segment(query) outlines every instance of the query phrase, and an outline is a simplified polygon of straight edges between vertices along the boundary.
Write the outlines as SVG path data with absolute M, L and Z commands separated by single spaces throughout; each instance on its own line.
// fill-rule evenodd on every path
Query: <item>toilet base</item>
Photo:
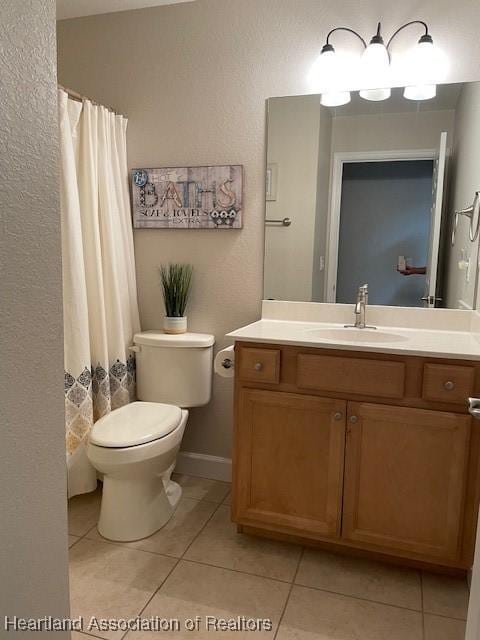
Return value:
M 147 538 L 160 529 L 169 521 L 175 511 L 182 494 L 182 490 L 179 484 L 163 476 L 156 476 L 150 479 L 147 485 L 144 478 L 137 482 L 107 475 L 104 480 L 100 515 L 97 527 L 101 536 L 112 541 L 129 542 Z

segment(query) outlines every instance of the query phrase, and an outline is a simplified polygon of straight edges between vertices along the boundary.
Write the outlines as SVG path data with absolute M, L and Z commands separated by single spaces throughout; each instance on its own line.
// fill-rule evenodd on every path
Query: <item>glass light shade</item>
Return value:
M 350 92 L 346 91 L 337 91 L 333 90 L 328 92 L 322 93 L 320 102 L 324 106 L 331 107 L 340 106 L 346 104 L 350 102 L 351 98 Z
M 343 93 L 343 99 L 342 103 L 344 104 L 348 93 L 357 75 L 358 57 L 343 51 L 337 52 L 329 45 L 325 45 L 323 51 L 313 64 L 310 69 L 308 80 L 309 91 L 313 93 L 327 94 L 332 93 L 332 94 Z
M 361 62 L 361 81 L 362 85 L 365 89 L 361 92 L 362 98 L 378 100 L 389 98 L 390 94 L 389 90 L 383 94 L 386 97 L 380 97 L 380 93 L 371 94 L 372 97 L 366 97 L 369 95 L 367 91 L 370 89 L 388 88 L 390 86 L 390 64 L 388 52 L 384 44 L 374 42 L 369 44 L 362 55 Z
M 446 70 L 446 65 L 443 56 L 435 46 L 430 36 L 424 35 L 410 52 L 408 56 L 408 63 L 406 75 L 406 86 L 404 92 L 404 98 L 417 101 L 432 99 L 436 94 L 436 83 L 444 77 Z
M 391 89 L 387 88 L 381 89 L 374 89 L 360 90 L 359 95 L 364 99 L 372 101 L 382 101 L 389 98 L 391 95 Z
M 444 78 L 444 62 L 439 51 L 432 41 L 420 41 L 415 46 L 410 53 L 409 61 L 411 77 L 415 80 L 410 84 L 433 84 Z
M 429 99 L 435 96 L 436 92 L 436 85 L 444 80 L 448 68 L 447 59 L 440 49 L 434 45 L 430 36 L 424 35 L 420 40 L 407 54 L 403 59 L 403 63 L 398 65 L 398 84 L 406 87 L 404 95 L 406 98 L 414 100 L 422 100 Z
M 342 72 L 340 59 L 337 53 L 333 51 L 326 51 L 321 54 L 318 60 L 315 71 L 317 78 L 318 85 L 322 91 L 328 91 L 337 87 Z
M 432 99 L 436 96 L 436 85 L 421 85 L 409 86 L 405 87 L 403 96 L 407 99 L 416 101 Z

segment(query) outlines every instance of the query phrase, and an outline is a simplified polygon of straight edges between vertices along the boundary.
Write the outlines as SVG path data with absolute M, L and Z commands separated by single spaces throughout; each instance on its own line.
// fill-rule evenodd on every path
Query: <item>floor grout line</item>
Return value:
M 101 636 L 95 635 L 86 631 L 82 630 L 77 632 L 90 638 L 94 638 L 98 640 L 107 640 L 106 638 Z
M 402 610 L 422 614 L 422 609 L 415 609 L 408 607 L 371 599 L 363 598 L 362 597 L 340 592 L 318 587 L 306 585 L 299 583 L 295 583 L 295 586 L 301 587 L 307 589 L 318 591 L 331 594 L 364 602 Z M 447 617 L 446 615 L 441 617 Z
M 197 539 L 201 534 L 213 518 L 219 509 L 222 505 L 221 503 L 217 505 L 217 506 L 201 528 L 193 538 L 184 551 L 180 559 L 184 559 L 186 554 L 189 550 L 190 548 Z
M 295 581 L 299 570 L 300 565 L 304 555 L 305 549 L 303 545 L 301 550 L 295 571 L 291 581 L 289 590 L 286 599 L 285 604 L 280 615 L 277 626 L 274 636 L 273 640 L 276 640 L 278 634 L 289 602 L 291 594 L 295 585 Z
M 176 568 L 180 562 L 180 558 L 177 558 L 175 563 L 160 584 L 154 591 L 145 604 L 138 613 L 136 617 L 140 617 L 145 610 L 163 586 L 167 580 Z M 130 631 L 128 630 L 122 635 L 121 640 L 124 640 Z
M 210 521 L 218 509 L 222 505 L 219 503 L 210 516 L 186 548 L 183 554 L 179 557 L 173 558 L 177 561 L 175 563 L 164 579 L 154 592 L 140 611 L 138 614 L 139 618 L 147 607 L 164 585 L 170 576 L 182 560 L 185 554 L 193 543 L 204 529 Z M 128 636 L 129 631 L 127 630 L 120 640 L 124 640 Z M 171 558 L 173 556 L 167 556 Z
M 207 567 L 220 569 L 249 576 L 256 577 L 281 583 L 282 584 L 291 584 L 291 581 L 265 575 L 242 570 L 224 566 L 212 564 L 207 562 L 182 557 L 181 559 L 185 562 L 191 563 Z
M 72 548 L 79 542 L 83 539 L 83 536 L 79 537 L 80 536 L 74 536 L 77 537 L 77 540 L 76 540 L 71 544 L 68 545 L 68 550 L 70 550 Z M 70 535 L 72 535 L 71 533 Z
M 466 623 L 466 618 L 460 618 L 452 616 L 448 616 L 444 614 L 430 612 L 425 610 L 424 614 L 429 616 L 446 619 L 449 620 L 454 620 L 460 622 Z
M 176 562 L 159 585 L 158 586 L 144 605 L 140 610 L 137 615 L 139 618 L 163 586 L 168 579 L 176 569 L 181 559 L 182 558 L 176 558 Z M 122 636 L 121 640 L 123 640 L 129 632 L 128 629 Z
M 181 556 L 176 556 L 164 553 L 128 546 L 126 546 L 130 543 L 126 543 L 111 541 L 106 539 L 90 538 L 85 537 L 85 540 L 95 543 L 99 543 L 104 545 L 115 546 L 131 551 L 144 553 L 152 555 L 170 559 L 177 560 L 181 559 Z

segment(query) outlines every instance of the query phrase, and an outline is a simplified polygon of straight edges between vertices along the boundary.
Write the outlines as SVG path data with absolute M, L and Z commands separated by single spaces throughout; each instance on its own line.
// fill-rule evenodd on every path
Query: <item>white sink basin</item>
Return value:
M 408 341 L 408 337 L 404 335 L 392 332 L 388 332 L 371 329 L 361 329 L 346 327 L 344 328 L 324 328 L 309 330 L 308 333 L 313 337 L 335 341 L 370 343 L 387 343 Z

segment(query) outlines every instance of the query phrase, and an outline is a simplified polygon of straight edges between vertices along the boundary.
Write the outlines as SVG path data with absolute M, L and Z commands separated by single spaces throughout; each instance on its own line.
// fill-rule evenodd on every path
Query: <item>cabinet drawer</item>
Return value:
M 401 362 L 330 356 L 321 356 L 305 354 L 299 354 L 297 358 L 297 385 L 301 388 L 325 391 L 366 395 L 378 397 L 397 398 L 402 398 L 404 394 L 405 378 L 405 364 Z
M 474 368 L 467 366 L 461 366 L 437 364 L 425 364 L 423 375 L 423 390 L 422 395 L 425 400 L 451 403 L 466 404 L 468 397 L 472 395 L 474 383 Z
M 280 379 L 280 350 L 266 349 L 242 348 L 240 352 L 239 375 L 240 379 L 253 382 L 261 382 L 278 384 Z

